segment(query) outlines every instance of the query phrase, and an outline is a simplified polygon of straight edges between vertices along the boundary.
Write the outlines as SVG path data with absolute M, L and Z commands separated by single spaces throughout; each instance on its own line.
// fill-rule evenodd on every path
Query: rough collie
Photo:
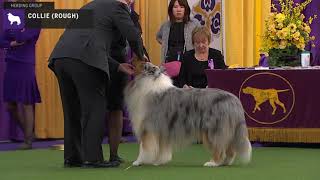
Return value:
M 125 101 L 127 105 L 134 132 L 139 141 L 140 146 L 139 153 L 137 160 L 132 163 L 135 166 L 146 164 L 160 165 L 169 162 L 172 158 L 173 150 L 193 142 L 198 139 L 208 148 L 211 155 L 210 160 L 203 165 L 211 167 L 226 165 L 232 165 L 237 155 L 242 163 L 248 163 L 251 158 L 251 145 L 248 137 L 248 133 L 243 108 L 238 98 L 234 95 L 228 92 L 218 89 L 202 89 L 192 88 L 184 89 L 173 86 L 171 79 L 165 74 L 163 69 L 150 63 L 145 63 L 143 72 L 127 85 L 125 89 Z

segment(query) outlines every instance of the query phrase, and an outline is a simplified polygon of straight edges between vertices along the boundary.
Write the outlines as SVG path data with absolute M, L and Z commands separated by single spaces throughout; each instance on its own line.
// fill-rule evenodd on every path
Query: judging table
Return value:
M 249 128 L 250 141 L 267 142 L 279 142 L 302 143 L 320 143 L 320 69 L 276 69 L 266 70 L 244 69 L 229 69 L 227 70 L 206 70 L 209 88 L 219 88 L 230 92 L 236 95 L 241 101 L 245 111 L 246 121 Z

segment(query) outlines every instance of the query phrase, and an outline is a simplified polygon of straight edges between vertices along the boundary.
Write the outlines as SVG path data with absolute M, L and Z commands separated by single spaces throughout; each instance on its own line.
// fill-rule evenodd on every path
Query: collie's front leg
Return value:
M 144 151 L 143 153 L 142 143 L 140 141 L 139 146 L 139 154 L 136 161 L 134 161 L 132 165 L 135 166 L 143 165 L 142 164 L 142 159 L 143 155 Z
M 164 143 L 166 142 L 161 142 L 160 145 L 160 151 L 155 164 L 153 165 L 160 165 L 168 163 L 170 160 L 171 162 L 172 156 L 172 149 L 171 145 Z
M 158 155 L 159 149 L 159 143 L 158 138 L 155 134 L 149 133 L 145 133 L 142 137 L 141 139 L 139 153 L 137 160 L 133 162 L 133 166 L 138 166 L 144 164 L 156 164 L 156 160 Z

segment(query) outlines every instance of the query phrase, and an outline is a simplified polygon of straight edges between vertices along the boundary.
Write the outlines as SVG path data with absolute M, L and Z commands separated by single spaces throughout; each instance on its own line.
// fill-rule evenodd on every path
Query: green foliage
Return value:
M 269 50 L 269 58 L 268 62 L 269 66 L 273 67 L 290 66 L 301 66 L 300 57 L 301 50 L 300 50 L 294 46 L 291 46 L 284 49 L 281 49 L 273 48 Z

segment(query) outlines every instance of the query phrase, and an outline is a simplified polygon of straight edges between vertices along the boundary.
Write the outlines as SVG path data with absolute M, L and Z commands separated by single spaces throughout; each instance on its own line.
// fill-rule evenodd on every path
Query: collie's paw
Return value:
M 233 164 L 234 160 L 235 159 L 227 159 L 229 160 L 225 160 L 222 165 L 227 166 L 231 166 Z
M 212 161 L 208 161 L 210 162 L 207 162 L 203 165 L 206 167 L 218 167 L 219 165 Z
M 137 160 L 133 162 L 132 165 L 135 166 L 139 166 L 143 164 L 139 161 Z
M 152 164 L 155 166 L 159 166 L 167 164 L 168 161 L 157 161 Z
M 154 163 L 153 164 L 157 166 L 167 164 L 170 160 L 171 162 L 171 157 L 169 157 L 167 158 L 158 160 Z
M 226 162 L 222 163 L 222 166 L 231 166 L 232 164 L 232 162 Z

